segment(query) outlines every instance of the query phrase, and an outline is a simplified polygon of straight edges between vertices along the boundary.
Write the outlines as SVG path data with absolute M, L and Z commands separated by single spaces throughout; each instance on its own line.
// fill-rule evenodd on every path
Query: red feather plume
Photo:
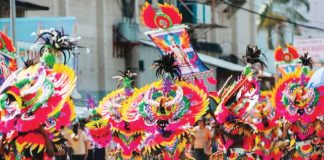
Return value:
M 282 48 L 280 47 L 279 47 L 275 50 L 274 55 L 275 53 L 275 60 L 278 61 L 283 61 L 283 55 L 284 53 Z
M 182 13 L 181 15 L 179 11 L 174 5 L 164 4 L 158 4 L 158 6 L 161 10 L 161 13 L 157 14 L 154 9 L 150 4 L 151 3 L 146 2 L 141 11 L 141 20 L 144 25 L 150 28 L 157 28 L 162 27 L 157 24 L 158 23 L 160 23 L 160 20 L 168 20 L 168 17 L 170 21 L 169 24 L 167 24 L 166 28 L 172 27 L 172 25 L 177 24 L 180 24 L 182 20 Z
M 299 55 L 297 49 L 290 45 L 287 45 L 287 47 L 290 54 L 291 52 L 293 59 L 295 59 L 299 58 Z
M 161 9 L 164 14 L 168 15 L 171 19 L 173 24 L 180 24 L 182 20 L 182 15 L 179 11 L 174 5 L 170 5 L 166 3 L 162 4 L 158 4 L 158 5 Z
M 156 14 L 153 8 L 150 4 L 151 3 L 146 2 L 144 6 L 142 7 L 141 16 L 141 20 L 144 25 L 150 28 L 157 28 L 157 24 L 156 26 L 154 19 Z
M 298 58 L 299 58 L 299 55 L 297 49 L 292 46 L 287 44 L 287 46 L 288 52 L 284 52 L 282 48 L 280 47 L 277 48 L 274 53 L 275 55 L 275 60 L 278 61 L 284 61 L 289 62 Z

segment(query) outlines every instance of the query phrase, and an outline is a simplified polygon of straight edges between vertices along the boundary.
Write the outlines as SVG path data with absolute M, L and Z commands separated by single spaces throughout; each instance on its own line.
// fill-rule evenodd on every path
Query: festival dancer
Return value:
M 165 159 L 179 159 L 179 158 L 187 144 L 186 141 L 189 136 L 189 131 L 195 123 L 206 112 L 208 105 L 207 97 L 206 93 L 202 90 L 190 83 L 184 81 L 180 81 L 181 77 L 181 74 L 178 67 L 175 63 L 175 59 L 173 54 L 169 54 L 161 57 L 161 59 L 154 62 L 153 65 L 156 69 L 156 75 L 162 79 L 144 87 L 135 92 L 125 105 L 124 116 L 129 121 L 135 120 L 139 118 L 143 118 L 147 126 L 147 130 L 149 130 L 143 143 L 144 154 L 162 154 Z
M 216 139 L 218 143 L 218 156 L 227 157 L 228 159 L 247 158 L 252 156 L 255 144 L 254 140 L 256 135 L 255 134 L 257 131 L 255 127 L 244 119 L 248 113 L 258 101 L 259 97 L 259 85 L 255 76 L 254 76 L 251 68 L 253 64 L 259 63 L 261 67 L 266 66 L 264 62 L 260 59 L 263 54 L 261 52 L 256 46 L 248 45 L 246 51 L 246 55 L 242 57 L 248 63 L 244 71 L 237 81 L 228 86 L 223 90 L 219 91 L 219 98 L 220 98 L 218 106 L 214 114 L 216 121 Z
M 5 140 L 2 145 L 4 146 L 5 154 L 6 159 L 48 159 L 54 155 L 53 150 L 53 144 L 60 143 L 57 139 L 56 129 L 70 122 L 74 115 L 72 103 L 69 103 L 69 97 L 75 86 L 76 79 L 73 70 L 62 64 L 56 64 L 53 52 L 63 52 L 71 48 L 66 48 L 66 38 L 62 45 L 60 38 L 58 43 L 52 38 L 46 38 L 44 44 L 41 50 L 42 58 L 42 63 L 31 66 L 25 69 L 21 69 L 14 72 L 5 80 L 0 89 L 1 99 L 0 98 L 1 112 L 1 117 L 0 121 L 1 125 L 0 131 L 5 135 Z M 46 31 L 41 34 L 39 38 L 47 34 Z M 46 48 L 50 46 L 51 52 Z
M 323 115 L 323 106 L 324 100 L 322 94 L 324 88 L 323 85 L 317 86 L 315 87 L 308 83 L 312 75 L 311 68 L 312 70 L 312 61 L 310 57 L 308 57 L 308 52 L 299 58 L 302 65 L 301 69 L 297 69 L 293 72 L 282 75 L 278 82 L 274 88 L 274 95 L 272 99 L 272 103 L 276 108 L 279 113 L 289 122 L 289 132 L 290 141 L 297 141 L 286 156 L 296 159 L 310 158 L 311 159 L 318 159 L 321 153 L 320 146 L 314 143 L 314 138 L 317 139 L 316 132 L 316 124 L 317 118 Z

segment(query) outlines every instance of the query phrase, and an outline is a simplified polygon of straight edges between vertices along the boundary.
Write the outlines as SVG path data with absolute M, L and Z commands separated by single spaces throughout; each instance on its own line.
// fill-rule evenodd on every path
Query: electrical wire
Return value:
M 278 18 L 270 16 L 265 15 L 249 9 L 239 6 L 236 5 L 225 0 L 220 0 L 224 3 L 230 6 L 231 7 L 243 10 L 247 12 L 261 16 L 265 18 L 271 19 L 277 21 L 281 22 L 285 22 L 299 26 L 305 28 L 316 30 L 324 32 L 324 29 L 322 28 L 317 27 L 313 26 L 306 25 L 299 23 L 289 20 L 285 20 Z

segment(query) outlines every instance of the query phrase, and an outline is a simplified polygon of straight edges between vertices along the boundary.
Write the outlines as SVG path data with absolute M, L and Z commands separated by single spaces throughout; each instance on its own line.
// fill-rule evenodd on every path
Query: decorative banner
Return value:
M 15 48 L 10 38 L 5 34 L 1 32 L 0 33 L 0 85 L 2 85 L 5 79 L 13 72 L 17 70 L 16 56 L 14 53 L 16 49 Z
M 162 29 L 146 32 L 145 34 L 150 37 L 152 41 L 156 44 L 160 51 L 162 55 L 174 53 L 176 59 L 181 71 L 182 76 L 197 74 L 202 72 L 211 71 L 210 70 L 199 58 L 197 54 L 190 43 L 190 39 L 189 35 L 186 30 L 186 26 L 184 25 L 179 25 L 168 29 Z
M 3 54 L 0 52 L 1 53 L 0 56 L 0 84 L 2 84 L 7 77 L 16 69 L 16 61 L 14 57 L 11 57 L 7 55 Z

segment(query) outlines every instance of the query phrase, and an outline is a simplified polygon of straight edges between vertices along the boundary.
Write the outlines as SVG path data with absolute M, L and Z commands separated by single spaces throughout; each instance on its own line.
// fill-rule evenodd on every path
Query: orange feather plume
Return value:
M 173 24 L 180 24 L 182 20 L 182 15 L 179 11 L 174 5 L 170 5 L 166 3 L 162 4 L 158 4 L 158 5 L 164 14 L 168 15 L 171 19 Z

